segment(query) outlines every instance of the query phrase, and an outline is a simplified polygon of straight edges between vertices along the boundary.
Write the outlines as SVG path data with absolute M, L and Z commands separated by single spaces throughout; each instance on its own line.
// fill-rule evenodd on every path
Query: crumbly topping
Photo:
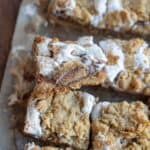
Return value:
M 37 67 L 37 73 L 43 76 L 45 76 L 49 79 L 54 81 L 56 84 L 67 85 L 71 83 L 76 82 L 87 77 L 91 75 L 94 75 L 100 71 L 101 71 L 107 60 L 107 59 L 102 50 L 98 45 L 93 42 L 93 37 L 80 37 L 77 41 L 71 42 L 67 41 L 63 42 L 58 40 L 59 39 L 50 39 L 45 37 L 45 38 L 41 37 L 42 39 L 40 42 L 39 37 L 37 37 L 38 39 L 38 44 L 36 38 L 33 45 L 33 51 L 36 59 Z
M 138 39 L 132 39 L 127 42 L 123 45 L 124 47 L 124 49 L 125 53 L 130 54 L 136 53 L 139 48 L 143 45 L 144 41 L 145 40 L 141 39 L 137 38 Z
M 148 84 L 150 84 L 150 70 L 146 72 L 145 73 L 144 78 L 144 82 Z
M 122 89 L 122 90 L 126 90 L 130 91 L 131 90 L 133 92 L 138 92 L 142 91 L 145 86 L 144 83 L 148 84 L 144 81 L 143 81 L 135 75 L 133 73 L 129 72 L 122 72 L 119 76 L 117 80 L 117 83 L 118 87 Z M 146 78 L 147 81 L 148 79 L 148 77 L 144 77 Z
M 148 107 L 141 102 L 136 102 L 128 103 L 124 101 L 125 102 L 116 103 L 112 103 L 100 109 L 99 116 L 93 120 L 92 125 L 92 137 L 93 149 L 102 149 L 106 147 L 113 150 L 118 149 L 148 149 L 150 145 L 150 133 L 149 135 L 150 129 L 150 124 Z
M 93 42 L 93 37 L 81 37 L 76 41 L 70 41 L 62 42 L 57 39 L 49 39 L 50 43 L 45 43 L 46 37 L 42 38 L 41 42 L 38 38 L 38 43 L 34 42 L 34 54 L 36 58 L 37 66 L 37 73 L 47 78 L 55 84 L 68 86 L 72 88 L 79 88 L 85 85 L 95 85 L 109 83 L 111 86 L 119 88 L 121 90 L 129 91 L 137 93 L 141 93 L 145 90 L 150 91 L 146 89 L 149 88 L 149 75 L 148 71 L 150 67 L 149 44 L 142 39 L 135 38 L 128 41 L 126 40 L 109 39 L 100 41 L 99 46 Z M 46 51 L 39 48 L 39 44 L 44 45 L 48 48 Z M 97 75 L 100 74 L 101 78 Z
M 124 10 L 120 11 L 116 11 L 109 13 L 105 16 L 103 21 L 101 22 L 100 22 L 99 26 L 103 28 L 113 29 L 116 30 L 120 30 L 124 28 L 124 30 L 126 30 L 130 27 L 129 26 L 133 25 L 133 24 L 130 19 L 130 15 L 129 15 L 128 11 Z
M 62 87 L 57 87 L 57 88 L 53 85 L 46 83 L 41 83 L 41 84 L 37 86 L 35 90 L 34 90 L 30 99 L 27 111 L 27 115 L 28 114 L 30 113 L 29 109 L 33 102 L 34 104 L 35 102 L 34 110 L 35 108 L 39 114 L 40 112 L 40 124 L 42 131 L 42 133 L 40 137 L 44 140 L 50 140 L 51 142 L 63 144 L 67 144 L 77 148 L 86 149 L 88 146 L 89 138 L 90 124 L 89 119 L 89 115 L 92 110 L 92 108 L 95 103 L 95 97 L 89 94 L 84 92 L 72 91 L 66 88 Z M 26 122 L 26 127 L 27 127 L 35 122 L 31 118 L 30 121 Z M 25 130 L 26 133 L 33 135 L 33 134 L 34 133 L 29 131 Z M 32 116 L 31 114 L 30 119 Z
M 149 5 L 149 0 L 130 0 L 128 1 L 123 1 L 123 2 L 125 9 L 126 9 L 130 12 L 133 13 L 137 16 L 140 21 L 149 20 L 149 15 L 150 13 L 148 9 Z
M 130 84 L 130 89 L 133 91 L 138 92 L 142 90 L 143 88 L 143 82 L 139 79 L 138 78 L 133 76 Z
M 127 91 L 140 92 L 144 90 L 146 86 L 146 89 L 149 88 L 149 77 L 150 59 L 149 55 L 146 54 L 150 52 L 149 51 L 148 44 L 144 41 L 141 39 L 132 39 L 128 41 L 122 41 L 122 49 L 124 53 L 125 59 L 125 63 L 124 61 L 125 67 L 126 69 L 120 73 L 116 81 L 117 81 L 117 85 L 120 86 L 118 87 L 124 90 L 126 89 Z M 146 91 L 148 91 L 147 89 Z
M 123 30 L 127 30 L 131 29 L 139 22 L 149 22 L 150 11 L 149 10 L 149 0 L 131 0 L 127 1 L 117 0 L 92 0 L 94 1 L 86 0 L 81 0 L 83 1 L 77 0 L 64 0 L 62 1 L 58 0 L 54 3 L 53 1 L 49 3 L 49 13 L 51 13 L 57 16 L 66 17 L 70 17 L 72 20 L 84 25 L 90 24 L 98 28 L 104 28 L 111 29 L 119 31 L 123 29 Z
M 117 64 L 119 57 L 117 56 L 112 55 L 114 54 L 108 53 L 107 57 L 108 59 L 108 64 L 111 65 Z

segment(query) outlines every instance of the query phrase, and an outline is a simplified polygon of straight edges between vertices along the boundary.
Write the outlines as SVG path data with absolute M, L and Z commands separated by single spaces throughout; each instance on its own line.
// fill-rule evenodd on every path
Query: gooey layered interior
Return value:
M 110 150 L 121 149 L 148 149 L 150 145 L 149 136 L 150 138 L 150 122 L 148 117 L 149 111 L 147 106 L 142 103 L 138 101 L 129 103 L 125 101 L 123 102 L 116 103 L 106 102 L 99 102 L 94 108 L 92 114 L 92 143 L 93 149 L 106 149 Z
M 86 92 L 72 91 L 64 89 L 62 90 L 55 88 L 54 91 L 52 85 L 43 83 L 38 85 L 34 91 L 31 96 L 28 104 L 25 125 L 24 132 L 33 136 L 47 141 L 54 142 L 61 144 L 64 143 L 71 146 L 78 148 L 87 149 L 88 145 L 89 137 L 89 133 L 91 132 L 92 149 L 113 149 L 111 150 L 120 149 L 145 149 L 149 148 L 150 144 L 149 137 L 150 139 L 150 129 L 149 110 L 148 106 L 143 103 L 139 101 L 129 102 L 125 101 L 119 102 L 100 102 L 96 103 L 96 100 L 94 96 Z M 27 146 L 32 148 L 35 147 L 34 143 Z M 89 120 L 91 115 L 91 121 Z
M 108 39 L 99 41 L 99 46 L 93 41 L 93 37 L 88 37 L 81 37 L 76 41 L 64 41 L 64 42 L 54 39 L 47 38 L 45 37 L 41 37 L 39 42 L 36 38 L 34 45 L 34 53 L 36 58 L 39 75 L 40 74 L 50 79 L 54 77 L 53 76 L 57 77 L 57 74 L 55 74 L 55 71 L 61 72 L 61 67 L 65 68 L 69 70 L 75 66 L 77 66 L 81 69 L 76 68 L 71 70 L 73 73 L 71 74 L 72 78 L 77 74 L 74 74 L 78 71 L 77 77 L 82 80 L 83 77 L 89 76 L 97 73 L 98 72 L 102 71 L 106 73 L 106 80 L 105 82 L 109 85 L 122 90 L 129 90 L 135 92 L 144 92 L 149 95 L 150 85 L 150 51 L 148 43 L 141 39 L 136 38 L 129 40 L 124 40 Z M 58 81 L 63 79 L 65 73 L 60 76 Z
M 146 25 L 147 28 L 149 32 L 149 30 L 148 26 L 150 18 L 150 12 L 149 10 L 150 4 L 149 0 L 97 0 L 63 0 L 65 1 L 59 0 L 52 0 L 49 5 L 49 13 L 59 17 L 60 16 L 66 18 L 66 16 L 70 17 L 71 19 L 84 25 L 90 24 L 95 27 L 112 29 L 118 31 L 131 29 L 131 28 L 139 30 L 140 27 L 139 22 L 141 22 Z

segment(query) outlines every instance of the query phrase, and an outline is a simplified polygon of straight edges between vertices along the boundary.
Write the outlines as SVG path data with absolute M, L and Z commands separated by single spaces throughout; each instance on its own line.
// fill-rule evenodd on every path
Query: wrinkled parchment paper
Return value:
M 13 89 L 14 83 L 15 85 L 14 80 L 10 72 L 12 68 L 16 67 L 15 59 L 12 56 L 18 53 L 29 53 L 31 50 L 33 39 L 36 34 L 46 35 L 47 36 L 60 38 L 62 40 L 75 40 L 80 36 L 84 35 L 85 34 L 80 31 L 76 31 L 71 29 L 56 25 L 48 25 L 47 21 L 41 15 L 37 1 L 38 0 L 24 0 L 21 5 L 14 35 L 12 43 L 12 48 L 9 56 L 7 65 L 4 77 L 2 84 L 0 96 L 0 150 L 23 150 L 23 145 L 29 141 L 33 141 L 34 140 L 24 137 L 21 133 L 14 131 L 12 121 L 13 123 L 13 116 L 15 116 L 12 111 L 12 107 L 8 107 L 8 98 L 11 94 Z M 126 94 L 121 93 L 117 94 L 112 90 L 104 89 L 100 87 L 94 87 L 90 88 L 86 88 L 82 89 L 87 91 L 97 96 L 102 100 L 115 101 L 124 100 L 129 98 L 130 100 L 134 100 L 139 98 L 139 96 L 133 96 Z M 98 36 L 100 37 L 94 38 L 97 40 L 101 38 L 102 38 L 102 36 Z

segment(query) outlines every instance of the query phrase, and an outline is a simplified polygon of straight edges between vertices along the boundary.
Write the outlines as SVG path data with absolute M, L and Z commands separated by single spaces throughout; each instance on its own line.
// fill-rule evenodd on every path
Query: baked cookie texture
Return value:
M 141 102 L 137 101 L 129 103 L 125 101 L 123 102 L 115 103 L 105 102 L 101 102 L 96 105 L 92 113 L 92 126 L 91 124 L 92 132 L 92 149 L 95 150 L 107 149 L 107 150 L 111 149 L 112 150 L 128 150 L 132 149 L 147 150 L 150 148 L 150 128 L 149 111 L 147 106 Z
M 93 42 L 93 38 L 91 37 L 82 37 L 80 38 L 76 41 L 59 41 L 59 39 L 52 39 L 40 36 L 35 38 L 33 46 L 33 53 L 34 53 L 37 66 L 37 76 L 38 80 L 46 79 L 51 81 L 54 84 L 65 86 L 68 86 L 74 89 L 80 88 L 80 87 L 88 85 L 98 85 L 104 82 L 106 77 L 105 73 L 102 69 L 105 64 L 107 60 L 107 59 L 102 50 L 98 45 Z
M 58 145 L 59 144 L 71 146 L 77 149 L 87 149 L 89 145 L 90 127 L 90 120 L 89 116 L 93 106 L 95 103 L 95 97 L 85 92 L 76 91 L 72 91 L 66 88 L 62 88 L 56 87 L 55 86 L 48 83 L 42 83 L 38 85 L 37 86 L 32 93 L 28 103 L 24 131 L 25 134 L 28 134 L 33 136 L 44 141 L 48 141 L 54 143 Z
M 111 81 L 113 87 L 116 89 L 133 93 L 141 93 L 146 95 L 150 95 L 150 67 L 150 51 L 149 44 L 142 39 L 138 38 L 134 38 L 130 40 L 117 40 L 109 39 L 100 41 L 99 44 L 103 51 L 107 57 L 107 63 L 104 69 L 108 77 L 109 81 Z
M 121 91 L 134 93 L 138 93 L 146 95 L 150 95 L 150 48 L 147 42 L 140 38 L 133 38 L 129 40 L 106 39 L 99 41 L 99 44 L 94 43 L 93 38 L 90 36 L 81 37 L 76 41 L 60 41 L 56 38 L 52 39 L 41 36 L 35 38 L 33 46 L 33 52 L 37 68 L 37 80 L 41 81 L 45 80 L 57 85 L 67 86 L 73 89 L 78 89 L 83 86 L 100 85 L 112 87 L 116 89 Z
M 41 4 L 41 6 L 47 13 L 48 17 L 50 21 L 52 20 L 59 23 L 61 22 L 63 25 L 63 21 L 66 25 L 69 22 L 73 24 L 77 24 L 83 26 L 91 26 L 98 29 L 102 29 L 111 30 L 119 32 L 128 31 L 132 33 L 137 33 L 143 35 L 149 35 L 150 31 L 150 0 L 52 0 L 50 1 L 40 0 Z

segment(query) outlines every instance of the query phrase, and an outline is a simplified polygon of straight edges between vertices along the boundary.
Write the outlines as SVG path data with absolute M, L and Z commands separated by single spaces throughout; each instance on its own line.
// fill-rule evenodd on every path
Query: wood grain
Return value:
M 16 20 L 19 7 L 21 0 L 0 0 L 0 85 L 1 85 L 2 80 L 6 64 L 8 55 L 11 47 L 11 42 L 14 30 Z

